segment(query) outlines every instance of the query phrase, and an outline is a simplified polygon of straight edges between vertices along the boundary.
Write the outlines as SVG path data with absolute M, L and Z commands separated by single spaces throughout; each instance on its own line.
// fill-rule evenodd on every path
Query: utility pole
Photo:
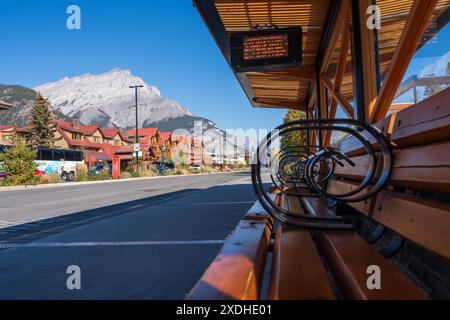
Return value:
M 142 85 L 137 85 L 133 86 L 129 86 L 130 89 L 134 88 L 135 90 L 135 106 L 136 115 L 135 117 L 136 123 L 135 142 L 137 146 L 139 143 L 138 123 L 138 88 L 140 88 L 145 87 Z M 139 151 L 136 151 L 135 149 L 136 167 L 136 173 L 138 173 L 138 169 Z

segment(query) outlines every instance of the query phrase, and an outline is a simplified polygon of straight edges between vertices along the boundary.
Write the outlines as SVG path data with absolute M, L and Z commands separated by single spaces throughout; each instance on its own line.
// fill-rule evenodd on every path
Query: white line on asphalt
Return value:
M 85 187 L 83 188 L 75 188 L 62 190 L 54 191 L 54 193 L 70 192 L 75 191 L 84 191 L 88 190 L 97 189 L 93 187 Z
M 195 203 L 192 205 L 224 205 L 241 204 L 252 204 L 255 202 L 253 201 L 243 201 L 239 202 L 218 202 L 200 203 Z
M 140 205 L 136 205 L 128 208 L 126 209 L 133 209 L 141 207 L 143 207 L 143 204 L 138 204 Z
M 241 184 L 245 181 L 245 182 L 250 183 L 251 183 L 251 181 L 249 177 L 244 177 L 239 179 L 226 182 L 216 185 L 219 186 L 225 186 Z
M 119 242 L 121 241 L 111 242 L 45 242 L 23 243 L 0 243 L 0 249 L 21 248 L 30 248 L 53 247 L 84 247 L 107 246 L 141 246 L 164 245 L 188 245 L 221 244 L 225 243 L 225 240 L 188 240 L 184 241 L 127 241 Z

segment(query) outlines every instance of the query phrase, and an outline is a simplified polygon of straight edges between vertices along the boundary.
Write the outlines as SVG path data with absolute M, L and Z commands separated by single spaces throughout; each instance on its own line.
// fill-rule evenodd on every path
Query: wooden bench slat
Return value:
M 269 290 L 269 299 L 280 300 L 299 300 L 336 299 L 336 295 L 331 286 L 324 266 L 321 261 L 316 247 L 308 230 L 295 228 L 284 225 L 280 225 L 276 232 L 274 250 L 272 264 L 272 275 Z
M 350 157 L 360 156 L 367 153 L 361 142 L 354 136 L 350 136 L 333 144 L 333 147 L 343 152 Z M 387 137 L 389 137 L 392 131 L 393 124 L 393 120 L 394 116 L 389 116 L 374 125 L 374 126 L 381 130 L 382 133 Z M 361 133 L 366 137 L 367 137 L 375 150 L 379 150 L 379 146 L 376 142 L 375 138 L 370 135 L 365 131 Z
M 334 180 L 330 180 L 328 186 L 328 191 L 335 194 L 347 192 L 355 189 L 358 185 L 357 183 L 349 181 Z M 370 198 L 370 199 L 358 202 L 351 202 L 347 204 L 352 207 L 367 216 L 371 216 L 373 209 L 375 205 L 377 195 Z
M 387 260 L 378 253 L 375 248 L 370 245 L 354 232 L 323 232 L 318 235 L 319 245 L 341 290 L 344 298 L 349 299 L 365 300 L 372 299 L 387 299 L 391 300 L 402 299 L 427 299 L 427 296 L 408 279 Z M 381 271 L 381 289 L 368 290 L 367 281 L 370 275 L 367 272 L 367 268 L 372 265 L 379 266 Z
M 242 220 L 237 227 L 230 238 L 223 246 L 219 254 L 211 264 L 198 282 L 188 295 L 187 299 L 194 300 L 229 300 L 258 299 L 260 295 L 262 278 L 264 270 L 270 235 L 270 231 L 267 223 L 260 221 L 254 221 Z
M 379 194 L 373 215 L 374 219 L 385 226 L 417 244 L 445 258 L 450 259 L 450 204 L 416 197 L 394 192 L 385 191 Z
M 391 184 L 411 188 L 440 192 L 450 193 L 450 141 L 435 143 L 423 146 L 401 149 L 396 151 L 394 160 L 393 169 L 391 176 Z
M 330 216 L 335 216 L 335 214 L 332 210 L 327 207 L 325 203 L 323 203 L 319 197 L 301 197 L 300 201 L 305 212 L 310 215 L 323 217 Z
M 295 196 L 287 196 L 287 203 L 289 207 L 289 211 L 290 211 L 293 213 L 304 214 L 304 212 L 299 200 L 299 198 Z
M 435 95 L 397 113 L 391 138 L 391 143 L 398 148 L 403 147 L 447 140 L 450 136 L 450 87 Z
M 356 166 L 351 166 L 344 161 L 345 166 L 341 167 L 340 165 L 336 164 L 333 174 L 336 176 L 358 180 L 362 180 L 367 174 L 369 167 L 369 155 L 362 155 L 356 156 L 351 158 L 355 165 Z

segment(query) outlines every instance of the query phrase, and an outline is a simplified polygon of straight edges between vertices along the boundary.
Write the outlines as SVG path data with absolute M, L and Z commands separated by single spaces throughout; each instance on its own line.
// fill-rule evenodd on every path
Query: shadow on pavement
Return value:
M 185 189 L 182 190 L 140 199 L 107 206 L 84 211 L 50 218 L 4 228 L 0 229 L 0 241 L 5 241 L 26 242 L 32 241 L 88 224 L 121 215 L 134 210 L 139 206 L 140 209 L 160 204 L 168 200 L 173 200 L 177 198 L 190 195 L 203 189 Z

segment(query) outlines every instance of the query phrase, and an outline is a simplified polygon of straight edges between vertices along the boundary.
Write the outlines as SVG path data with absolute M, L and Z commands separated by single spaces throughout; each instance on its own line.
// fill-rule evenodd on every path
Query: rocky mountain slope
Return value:
M 142 79 L 133 75 L 130 70 L 114 69 L 108 72 L 96 75 L 86 74 L 71 78 L 67 77 L 58 81 L 37 86 L 33 89 L 39 92 L 50 101 L 55 110 L 73 118 L 79 118 L 84 124 L 99 124 L 105 127 L 117 127 L 124 128 L 135 127 L 135 100 L 134 90 L 128 87 L 134 85 L 143 85 L 144 87 L 139 89 L 139 125 L 142 126 L 146 123 L 155 123 L 182 116 L 190 116 L 191 113 L 176 102 L 162 97 L 160 91 L 154 86 L 148 84 Z
M 0 112 L 0 125 L 10 125 L 23 126 L 29 122 L 30 111 L 33 105 L 35 98 L 37 94 L 34 90 L 21 86 L 17 85 L 0 85 L 0 99 L 12 104 L 13 105 L 12 109 L 8 111 Z M 66 116 L 59 112 L 55 112 L 56 117 L 61 120 L 69 121 L 73 120 L 70 117 Z

